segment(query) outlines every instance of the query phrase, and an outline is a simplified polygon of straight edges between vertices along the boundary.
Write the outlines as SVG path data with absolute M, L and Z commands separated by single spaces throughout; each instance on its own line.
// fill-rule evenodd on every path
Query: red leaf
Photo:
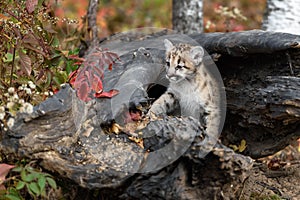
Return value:
M 69 78 L 68 76 L 69 82 L 73 87 L 74 85 L 74 83 L 77 77 L 79 70 L 79 69 L 76 70 L 70 73 Z
M 41 69 L 38 74 L 37 79 L 36 77 L 36 81 L 38 81 L 44 76 L 45 72 L 45 70 L 43 69 Z
M 70 73 L 69 78 L 68 76 L 69 79 L 75 76 L 77 76 L 79 69 L 75 70 L 74 71 Z
M 111 98 L 119 93 L 119 91 L 114 89 L 112 90 L 108 91 L 110 92 L 95 93 L 94 97 L 95 96 L 97 98 Z
M 100 77 L 99 77 L 94 74 L 93 77 L 94 75 L 94 79 L 92 83 L 93 85 L 92 84 L 92 89 L 97 93 L 101 93 L 103 90 L 103 85 L 101 80 Z
M 12 165 L 4 164 L 0 164 L 0 182 L 3 182 L 4 181 L 7 174 L 9 173 L 10 169 L 14 168 L 16 166 Z
M 32 35 L 34 34 L 28 33 L 30 34 L 26 34 L 23 38 L 22 41 L 25 43 L 32 45 L 39 45 L 39 43 L 37 39 Z
M 111 72 L 112 70 L 112 63 L 108 65 L 110 66 L 108 68 Z
M 52 89 L 54 94 L 56 94 L 60 91 L 59 90 L 58 88 L 53 88 L 55 89 Z
M 36 6 L 37 6 L 38 2 L 38 0 L 27 0 L 26 3 L 26 8 L 29 14 L 30 14 L 34 11 Z
M 92 54 L 93 57 L 97 57 L 99 62 L 99 66 L 100 68 L 104 68 L 104 66 L 108 66 L 110 71 L 112 69 L 112 65 L 114 64 L 116 60 L 120 60 L 119 56 L 115 53 L 105 50 L 100 49 L 102 48 L 98 48 L 97 51 Z
M 29 76 L 30 75 L 32 70 L 31 65 L 32 63 L 30 57 L 24 53 L 23 52 L 22 50 L 19 50 L 19 54 L 21 66 L 21 70 Z
M 91 100 L 91 97 L 90 99 L 89 95 L 91 91 L 90 88 L 86 82 L 82 82 L 82 83 L 79 88 L 76 88 L 78 98 L 86 102 Z
M 142 116 L 141 111 L 130 111 L 129 113 L 132 120 L 134 121 L 138 121 L 142 119 Z
M 78 60 L 76 61 L 84 62 L 85 60 L 85 59 L 80 57 L 77 55 L 70 55 L 69 54 L 68 59 Z
M 79 66 L 83 63 L 81 62 L 76 62 L 72 65 L 76 65 Z
M 84 101 L 88 101 L 91 100 L 91 96 L 89 96 L 93 94 L 97 98 L 110 98 L 119 93 L 117 90 L 112 90 L 108 92 L 103 92 L 103 85 L 102 80 L 104 76 L 104 66 L 108 66 L 109 70 L 112 70 L 112 66 L 116 59 L 119 59 L 118 55 L 114 53 L 107 51 L 103 51 L 100 47 L 96 51 L 89 55 L 89 57 L 85 59 L 80 58 L 76 56 L 69 56 L 69 58 L 77 60 L 82 61 L 83 68 L 77 73 L 70 74 L 69 79 L 70 84 L 73 86 L 77 93 L 78 98 Z

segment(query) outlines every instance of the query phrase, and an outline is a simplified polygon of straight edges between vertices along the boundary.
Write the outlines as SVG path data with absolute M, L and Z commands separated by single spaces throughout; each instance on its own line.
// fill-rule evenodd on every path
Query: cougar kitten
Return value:
M 166 77 L 169 79 L 170 83 L 167 91 L 154 102 L 149 111 L 150 117 L 152 112 L 152 114 L 159 115 L 164 113 L 169 114 L 173 112 L 177 109 L 181 111 L 180 116 L 190 116 L 202 121 L 201 119 L 205 118 L 206 129 L 208 134 L 216 137 L 219 135 L 220 113 L 219 103 L 220 101 L 220 97 L 218 93 L 218 86 L 211 73 L 206 68 L 203 63 L 204 51 L 201 46 L 192 46 L 188 44 L 179 44 L 173 45 L 169 40 L 165 39 L 164 42 L 166 50 Z

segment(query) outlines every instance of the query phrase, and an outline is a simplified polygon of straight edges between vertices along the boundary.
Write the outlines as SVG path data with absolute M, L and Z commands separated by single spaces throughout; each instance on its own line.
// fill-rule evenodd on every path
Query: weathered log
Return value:
M 196 43 L 191 37 L 171 35 L 159 36 L 155 34 L 137 40 L 124 36 L 106 41 L 101 45 L 119 54 L 122 62 L 117 64 L 112 71 L 106 70 L 104 77 L 104 90 L 119 89 L 120 93 L 116 98 L 94 100 L 86 104 L 78 100 L 73 90 L 67 85 L 56 95 L 35 107 L 34 111 L 31 115 L 19 114 L 13 128 L 7 132 L 1 131 L 1 151 L 14 157 L 26 157 L 40 160 L 43 167 L 70 179 L 84 187 L 109 191 L 108 196 L 126 199 L 151 198 L 166 199 L 221 198 L 223 190 L 230 190 L 243 181 L 252 165 L 252 161 L 247 157 L 236 153 L 219 143 L 215 147 L 204 159 L 207 151 L 205 142 L 209 137 L 200 123 L 188 118 L 168 117 L 149 122 L 137 131 L 150 134 L 144 141 L 152 151 L 148 152 L 129 139 L 127 134 L 108 134 L 106 130 L 115 121 L 123 125 L 121 120 L 131 103 L 135 105 L 147 101 L 148 92 L 150 96 L 156 97 L 164 91 L 165 87 L 157 87 L 153 90 L 148 90 L 149 83 L 166 84 L 163 71 L 164 53 L 162 41 L 165 37 L 175 41 Z M 299 80 L 300 68 L 293 63 L 298 59 L 296 42 L 300 41 L 298 36 L 286 34 L 254 31 L 240 33 L 208 34 L 206 38 L 210 38 L 211 44 L 202 42 L 203 34 L 192 36 L 211 53 L 217 53 L 222 55 L 216 63 L 222 75 L 226 89 L 228 107 L 227 118 L 221 140 L 226 144 L 238 144 L 242 139 L 246 140 L 247 147 L 243 154 L 260 157 L 274 153 L 288 144 L 290 140 L 300 136 L 300 100 Z M 159 149 L 170 146 L 169 139 L 173 139 L 172 147 L 175 153 L 170 158 Z M 158 155 L 150 154 L 156 150 Z M 231 37 L 237 37 L 241 40 L 235 40 Z M 267 38 L 276 41 L 270 43 Z M 238 194 L 235 189 L 233 196 Z M 152 136 L 153 131 L 158 134 Z
M 196 34 L 189 37 L 185 35 L 164 35 L 157 38 L 158 32 L 152 36 L 148 36 L 146 40 L 141 41 L 126 39 L 122 35 L 115 38 L 110 39 L 108 43 L 104 42 L 104 46 L 114 50 L 121 54 L 125 52 L 125 48 L 134 49 L 142 46 L 147 47 L 152 54 L 158 56 L 153 56 L 154 62 L 162 62 L 163 57 L 163 53 L 153 53 L 163 48 L 162 41 L 166 37 L 176 42 L 180 42 L 187 41 L 193 44 L 197 42 L 207 50 L 209 54 L 219 54 L 219 58 L 216 64 L 222 76 L 226 90 L 227 102 L 227 118 L 224 130 L 222 134 L 223 142 L 228 145 L 233 144 L 238 145 L 243 138 L 247 143 L 247 148 L 244 153 L 255 158 L 261 157 L 273 154 L 283 148 L 300 135 L 299 105 L 300 97 L 300 77 L 299 52 L 300 36 L 283 33 L 268 32 L 256 30 L 243 32 L 223 33 Z M 118 49 L 119 43 L 126 44 Z
M 224 55 L 237 56 L 247 56 L 250 54 L 261 54 L 277 52 L 292 49 L 300 49 L 300 36 L 286 33 L 274 32 L 270 32 L 258 30 L 253 30 L 251 31 L 238 32 L 222 33 L 198 34 L 191 35 L 190 37 L 196 40 L 200 44 L 210 53 L 216 52 Z

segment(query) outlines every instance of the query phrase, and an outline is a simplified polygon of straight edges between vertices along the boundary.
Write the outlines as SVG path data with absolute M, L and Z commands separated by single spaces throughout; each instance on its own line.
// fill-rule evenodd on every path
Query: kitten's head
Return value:
M 187 44 L 182 44 L 174 45 L 167 39 L 165 39 L 164 42 L 166 50 L 166 66 L 167 78 L 172 82 L 173 82 L 177 83 L 182 81 L 183 80 L 188 80 L 192 79 L 195 75 L 198 68 L 202 62 L 204 54 L 204 49 L 200 46 L 191 46 Z

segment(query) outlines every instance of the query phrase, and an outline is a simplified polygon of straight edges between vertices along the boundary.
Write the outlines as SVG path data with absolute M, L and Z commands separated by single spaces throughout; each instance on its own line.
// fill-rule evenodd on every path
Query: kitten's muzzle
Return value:
M 171 76 L 167 74 L 166 77 L 168 79 L 173 82 L 178 82 L 180 79 L 180 77 L 175 75 L 171 75 Z

